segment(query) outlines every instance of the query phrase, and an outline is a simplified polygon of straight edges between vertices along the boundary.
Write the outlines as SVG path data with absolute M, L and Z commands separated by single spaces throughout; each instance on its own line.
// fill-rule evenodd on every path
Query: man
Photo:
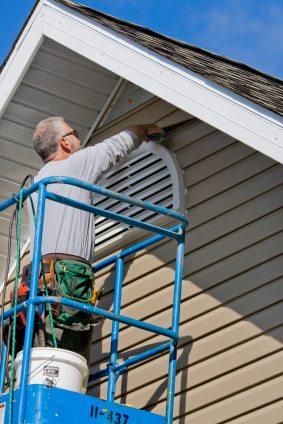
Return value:
M 154 124 L 130 126 L 124 131 L 96 145 L 80 150 L 80 142 L 77 131 L 69 126 L 62 117 L 53 117 L 40 121 L 35 130 L 33 140 L 34 148 L 45 164 L 35 178 L 35 182 L 49 176 L 65 176 L 75 178 L 91 184 L 96 184 L 104 174 L 117 164 L 119 160 L 124 158 L 143 141 L 149 141 L 150 135 L 163 134 L 163 130 Z M 94 215 L 80 210 L 47 200 L 46 204 L 42 244 L 42 254 L 44 260 L 54 260 L 55 264 L 71 261 L 73 265 L 84 266 L 90 268 L 93 261 L 94 243 Z M 65 348 L 79 353 L 88 359 L 91 345 L 91 327 L 89 323 L 85 325 L 83 321 L 70 325 L 63 325 L 59 318 L 55 323 L 55 331 L 58 347 Z M 61 184 L 55 184 L 48 187 L 49 191 L 86 203 L 91 204 L 91 192 L 69 185 Z M 33 250 L 34 218 L 29 205 L 29 215 L 31 238 L 31 255 Z M 52 345 L 50 317 L 47 317 L 46 326 L 47 344 Z M 36 207 L 36 195 L 32 196 Z M 74 276 L 73 282 L 78 279 Z M 83 272 L 88 272 L 86 267 Z

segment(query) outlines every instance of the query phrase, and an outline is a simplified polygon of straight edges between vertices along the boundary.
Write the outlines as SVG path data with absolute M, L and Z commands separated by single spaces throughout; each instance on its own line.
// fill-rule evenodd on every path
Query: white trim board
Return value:
M 5 91 L 6 99 L 10 99 L 22 74 L 7 76 L 6 67 L 13 67 L 13 61 L 24 64 L 24 70 L 28 66 L 37 50 L 44 36 L 48 37 L 150 92 L 190 114 L 237 139 L 279 162 L 283 163 L 283 118 L 278 115 L 191 71 L 134 42 L 127 38 L 99 24 L 92 19 L 52 0 L 43 0 L 39 4 L 30 20 L 30 25 L 24 30 L 24 40 L 20 43 L 22 36 L 16 47 L 16 52 L 11 57 L 3 71 L 4 73 L 0 87 L 0 100 Z M 28 60 L 23 61 L 23 54 L 22 50 L 28 47 L 29 51 Z M 0 101 L 0 115 L 7 102 Z M 41 6 L 44 13 L 39 13 Z
M 43 41 L 42 24 L 44 6 L 40 3 L 39 3 L 24 30 L 16 44 L 7 62 L 0 75 L 0 119 L 3 114 L 8 104 L 23 78 L 26 72 Z

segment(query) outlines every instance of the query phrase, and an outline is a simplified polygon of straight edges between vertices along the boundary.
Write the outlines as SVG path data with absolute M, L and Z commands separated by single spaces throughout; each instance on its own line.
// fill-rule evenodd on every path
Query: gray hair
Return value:
M 59 147 L 59 140 L 62 136 L 64 132 L 64 128 L 63 123 L 65 122 L 63 117 L 50 117 L 39 122 L 35 130 L 33 137 L 33 143 L 36 153 L 42 158 L 43 162 L 48 162 L 48 158 L 53 154 L 57 152 Z

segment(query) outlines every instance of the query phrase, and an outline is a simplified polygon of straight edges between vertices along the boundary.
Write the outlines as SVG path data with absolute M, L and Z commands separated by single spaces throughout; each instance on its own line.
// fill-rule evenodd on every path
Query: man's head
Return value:
M 80 141 L 76 135 L 76 131 L 71 128 L 64 120 L 62 117 L 52 117 L 40 121 L 35 130 L 33 137 L 33 142 L 35 150 L 45 163 L 54 160 L 60 160 L 68 158 L 72 154 L 80 150 Z

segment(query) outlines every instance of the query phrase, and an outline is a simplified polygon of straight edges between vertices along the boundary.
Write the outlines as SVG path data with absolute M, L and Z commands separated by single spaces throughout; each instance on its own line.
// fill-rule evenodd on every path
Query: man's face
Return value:
M 64 135 L 61 137 L 63 138 L 69 143 L 70 147 L 71 153 L 74 153 L 80 150 L 81 148 L 81 143 L 79 139 L 79 138 L 73 133 L 77 131 L 73 129 L 66 123 L 64 123 Z

